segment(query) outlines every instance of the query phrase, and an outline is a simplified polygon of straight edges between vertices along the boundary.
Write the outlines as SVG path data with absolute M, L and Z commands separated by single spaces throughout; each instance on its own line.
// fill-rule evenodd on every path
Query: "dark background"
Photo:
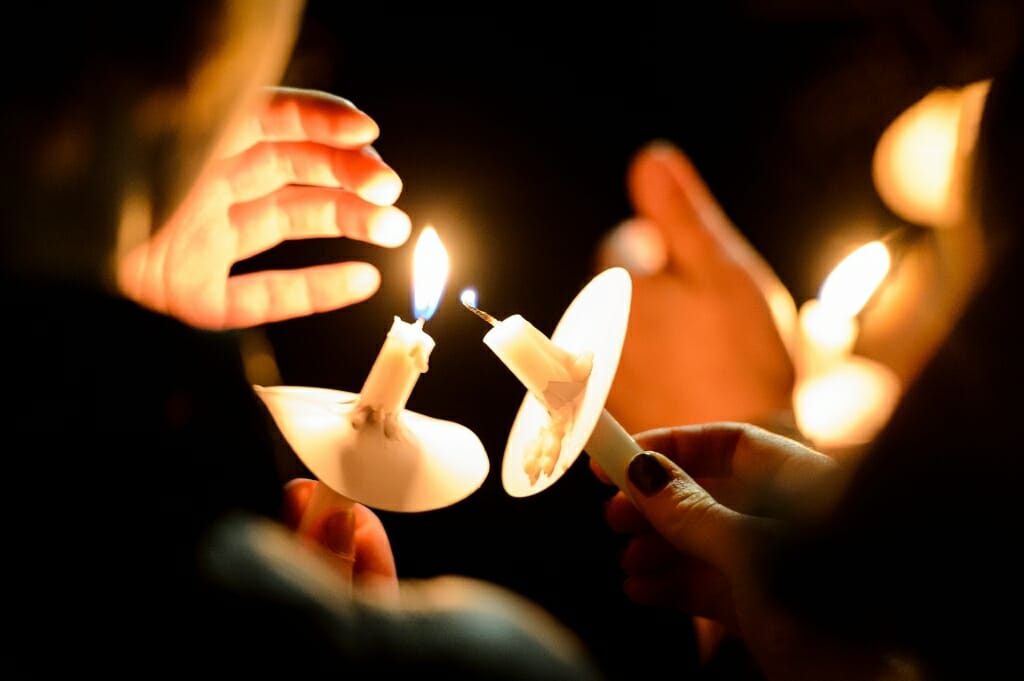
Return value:
M 403 577 L 454 573 L 494 580 L 536 600 L 581 635 L 612 676 L 625 678 L 648 671 L 693 669 L 694 658 L 684 616 L 632 607 L 621 594 L 617 539 L 604 526 L 601 507 L 613 490 L 596 482 L 581 458 L 558 484 L 531 498 L 513 499 L 501 489 L 500 471 L 505 439 L 525 390 L 481 341 L 487 326 L 460 306 L 457 294 L 466 286 L 478 287 L 481 307 L 500 317 L 519 313 L 550 334 L 566 306 L 594 273 L 591 257 L 599 237 L 631 213 L 624 180 L 628 160 L 643 143 L 660 138 L 674 141 L 692 157 L 725 210 L 789 286 L 798 303 L 811 296 L 844 247 L 891 230 L 898 222 L 879 202 L 870 183 L 873 144 L 890 119 L 938 83 L 961 84 L 982 77 L 1005 56 L 1021 19 L 1020 2 L 724 2 L 696 10 L 693 2 L 658 11 L 613 5 L 608 12 L 569 12 L 557 20 L 537 12 L 455 15 L 393 12 L 351 16 L 340 3 L 312 0 L 285 83 L 340 93 L 376 119 L 383 133 L 375 147 L 406 183 L 398 205 L 412 216 L 414 232 L 406 246 L 389 251 L 346 241 L 286 244 L 267 256 L 279 264 L 358 258 L 376 263 L 383 272 L 382 292 L 361 305 L 269 327 L 283 383 L 358 391 L 395 315 L 411 321 L 411 253 L 421 227 L 435 225 L 451 256 L 452 269 L 442 306 L 425 327 L 438 343 L 407 407 L 462 424 L 477 432 L 491 458 L 491 472 L 481 489 L 453 507 L 417 514 L 382 513 Z

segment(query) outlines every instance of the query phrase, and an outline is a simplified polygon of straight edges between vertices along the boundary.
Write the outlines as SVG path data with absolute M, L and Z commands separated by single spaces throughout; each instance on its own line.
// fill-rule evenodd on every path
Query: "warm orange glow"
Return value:
M 871 440 L 888 420 L 899 396 L 899 382 L 894 372 L 883 365 L 863 357 L 851 356 L 834 365 L 827 371 L 800 383 L 795 390 L 793 400 L 796 422 L 801 432 L 821 448 L 843 447 L 863 444 Z
M 417 319 L 429 319 L 436 311 L 446 284 L 449 270 L 449 258 L 446 250 L 434 228 L 429 226 L 423 229 L 415 247 L 413 263 L 413 301 L 414 314 Z
M 891 264 L 890 254 L 886 246 L 879 241 L 872 241 L 855 250 L 836 266 L 822 284 L 818 297 L 822 304 L 835 314 L 852 317 L 857 315 L 874 293 L 889 271 Z
M 981 81 L 959 89 L 942 88 L 934 90 L 898 116 L 883 133 L 876 147 L 873 162 L 874 181 L 880 196 L 892 210 L 910 222 L 925 226 L 947 227 L 956 223 L 960 216 L 960 185 L 964 179 L 966 160 L 973 148 L 982 104 L 988 91 L 989 81 Z
M 842 314 L 816 300 L 809 300 L 799 309 L 800 351 L 798 369 L 803 376 L 819 373 L 849 354 L 854 344 L 858 329 L 857 320 L 852 316 Z

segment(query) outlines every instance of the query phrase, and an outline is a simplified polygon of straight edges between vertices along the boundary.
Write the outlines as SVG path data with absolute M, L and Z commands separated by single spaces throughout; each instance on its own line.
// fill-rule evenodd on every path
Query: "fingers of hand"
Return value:
M 684 471 L 665 456 L 654 452 L 646 452 L 635 455 L 628 468 L 628 476 L 633 500 L 654 528 L 679 550 L 705 561 L 727 573 L 734 567 L 737 524 L 741 519 L 737 514 L 719 503 Z
M 348 237 L 387 247 L 395 247 L 405 242 L 411 230 L 411 221 L 404 211 L 392 206 L 377 206 L 348 191 L 318 187 L 293 185 L 285 187 L 265 197 L 231 206 L 228 218 L 237 231 L 236 255 L 240 259 L 248 258 L 289 239 L 328 237 Z
M 234 201 L 250 201 L 271 193 L 288 184 L 310 185 L 348 189 L 367 201 L 380 205 L 389 205 L 398 199 L 402 189 L 401 179 L 380 157 L 372 147 L 366 146 L 355 149 L 339 149 L 311 142 L 276 142 L 257 144 L 232 157 L 219 162 L 215 167 L 216 172 L 227 179 Z
M 225 308 L 222 326 L 226 328 L 243 328 L 328 311 L 365 300 L 379 288 L 380 272 L 369 263 L 349 262 L 331 264 L 292 270 L 265 271 L 231 277 L 227 283 Z
M 317 482 L 311 479 L 296 478 L 289 481 L 284 487 L 284 497 L 283 520 L 290 528 L 295 529 L 299 526 L 303 513 L 309 502 Z
M 646 605 L 675 608 L 691 614 L 731 623 L 733 613 L 729 584 L 719 572 L 707 564 L 679 553 L 663 542 L 657 545 L 638 546 L 642 538 L 638 538 L 630 544 L 623 556 L 623 567 L 627 576 L 623 585 L 624 592 L 632 601 Z
M 629 499 L 626 495 L 620 492 L 608 500 L 604 510 L 606 521 L 612 531 L 623 534 L 634 534 L 651 531 L 651 525 L 643 514 Z
M 634 217 L 619 224 L 603 237 L 598 247 L 596 260 L 599 270 L 620 265 L 636 276 L 652 275 L 664 269 L 668 261 L 667 246 L 661 229 L 649 220 Z
M 395 589 L 397 595 L 397 570 L 394 557 L 386 531 L 379 517 L 370 509 L 361 504 L 354 504 L 353 511 L 355 522 L 355 536 L 356 558 L 354 568 L 355 579 L 371 583 L 376 587 L 382 587 L 388 590 Z
M 687 158 L 674 146 L 666 142 L 657 142 L 647 146 L 636 156 L 630 169 L 629 178 L 630 193 L 637 212 L 659 227 L 669 249 L 670 259 L 678 266 L 692 273 L 697 273 L 724 255 L 719 237 L 726 228 L 732 229 L 708 188 Z
M 278 87 L 267 90 L 269 97 L 265 104 L 232 130 L 222 144 L 222 154 L 226 156 L 236 154 L 260 142 L 267 141 L 309 141 L 341 148 L 356 148 L 372 143 L 379 136 L 379 128 L 373 119 L 348 100 L 322 91 Z

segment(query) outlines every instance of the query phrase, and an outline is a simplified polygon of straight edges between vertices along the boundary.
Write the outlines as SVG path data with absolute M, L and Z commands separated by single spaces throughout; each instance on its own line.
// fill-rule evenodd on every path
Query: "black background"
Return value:
M 438 343 L 407 407 L 434 417 L 458 421 L 476 432 L 489 452 L 491 472 L 481 489 L 449 508 L 417 514 L 382 513 L 403 577 L 455 573 L 493 580 L 531 597 L 580 634 L 613 677 L 671 668 L 680 672 L 695 664 L 684 616 L 633 607 L 622 597 L 617 542 L 602 522 L 602 504 L 611 494 L 579 460 L 558 484 L 531 498 L 513 499 L 501 489 L 500 471 L 505 439 L 525 390 L 481 341 L 487 327 L 458 303 L 458 293 L 467 285 L 479 289 L 481 307 L 500 317 L 519 312 L 545 333 L 554 329 L 564 309 L 593 274 L 592 255 L 600 235 L 631 214 L 624 179 L 628 160 L 643 143 L 668 138 L 689 153 L 728 214 L 787 283 L 798 303 L 812 295 L 843 247 L 890 230 L 899 223 L 879 202 L 871 185 L 870 163 L 874 142 L 891 118 L 938 83 L 964 83 L 979 77 L 1005 50 L 1006 21 L 1020 20 L 1018 3 L 838 2 L 723 2 L 696 11 L 690 3 L 659 10 L 612 6 L 608 12 L 568 11 L 559 20 L 533 10 L 501 14 L 385 13 L 351 16 L 339 2 L 311 1 L 285 84 L 340 93 L 376 119 L 383 133 L 375 147 L 405 181 L 399 204 L 413 219 L 413 235 L 405 246 L 390 251 L 343 240 L 286 244 L 267 256 L 279 265 L 356 258 L 376 263 L 383 271 L 382 291 L 364 304 L 269 327 L 283 383 L 358 391 L 395 315 L 411 321 L 411 258 L 417 232 L 428 223 L 436 227 L 452 258 L 447 294 L 426 329 Z

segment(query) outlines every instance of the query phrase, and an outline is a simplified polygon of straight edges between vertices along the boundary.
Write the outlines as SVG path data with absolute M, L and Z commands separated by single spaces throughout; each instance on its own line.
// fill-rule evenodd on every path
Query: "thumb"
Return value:
M 705 561 L 727 575 L 733 574 L 737 558 L 737 542 L 744 516 L 719 503 L 681 468 L 662 454 L 646 450 L 634 456 L 628 466 L 627 473 L 630 495 L 635 505 L 659 534 L 681 552 Z
M 648 145 L 635 155 L 628 172 L 627 181 L 632 202 L 639 215 L 649 220 L 660 228 L 672 262 L 684 271 L 700 270 L 700 265 L 710 258 L 720 258 L 722 253 L 728 250 L 732 227 L 718 203 L 687 156 L 669 142 L 658 141 Z

